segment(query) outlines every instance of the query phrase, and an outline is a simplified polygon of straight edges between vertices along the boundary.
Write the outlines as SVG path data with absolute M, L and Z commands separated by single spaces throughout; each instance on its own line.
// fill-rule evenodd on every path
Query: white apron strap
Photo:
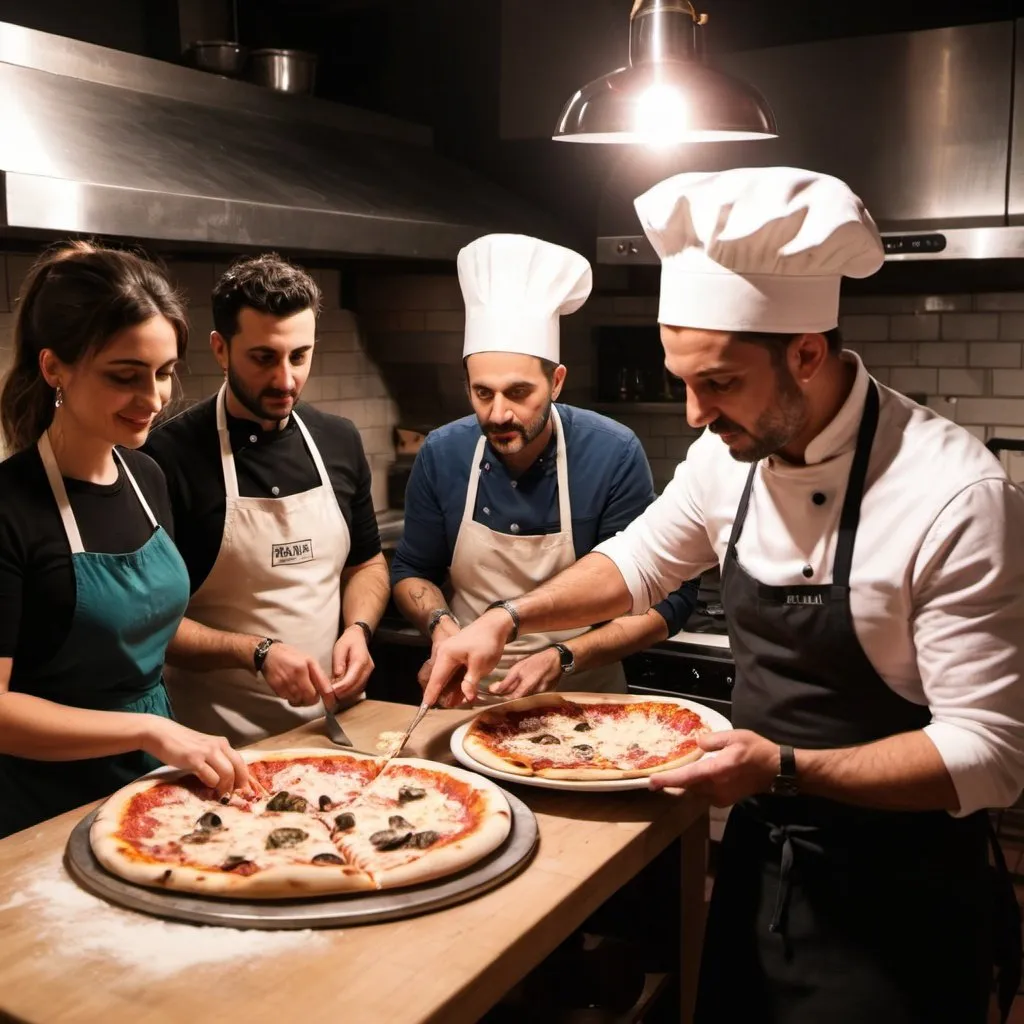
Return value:
M 556 406 L 552 403 L 552 417 L 556 434 L 556 465 L 559 507 L 560 527 L 560 533 L 571 533 L 572 528 L 571 507 L 569 488 L 567 458 L 567 450 L 561 422 Z
M 71 509 L 64 482 L 55 458 L 49 438 L 45 431 L 36 444 L 54 497 L 57 504 L 72 555 L 84 552 L 84 547 L 77 524 Z
M 322 486 L 333 490 L 333 486 L 328 475 L 326 468 L 319 451 L 305 425 L 296 412 L 292 412 L 292 417 L 297 425 L 311 455 L 319 474 Z
M 237 499 L 239 495 L 237 476 L 227 423 L 226 410 L 226 396 L 227 382 L 225 381 L 217 395 L 216 402 L 216 422 L 219 440 L 222 469 L 227 499 Z
M 485 437 L 481 435 L 476 446 L 470 468 L 470 473 L 462 522 L 473 522 L 479 481 L 481 471 L 479 463 L 483 455 L 485 443 Z
M 56 461 L 49 438 L 45 431 L 36 444 L 54 497 L 56 501 L 72 555 L 85 552 L 84 545 L 67 494 L 63 478 Z M 150 506 L 143 495 L 137 483 L 120 454 L 115 448 L 113 452 L 154 530 L 158 524 Z

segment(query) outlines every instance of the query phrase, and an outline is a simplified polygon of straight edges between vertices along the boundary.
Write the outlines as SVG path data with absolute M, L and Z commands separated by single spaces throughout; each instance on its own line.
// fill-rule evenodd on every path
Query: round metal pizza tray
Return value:
M 448 907 L 486 893 L 514 877 L 527 866 L 538 845 L 539 831 L 535 815 L 522 800 L 503 790 L 512 812 L 511 833 L 500 848 L 461 873 L 419 886 L 316 899 L 243 901 L 166 892 L 135 885 L 109 873 L 93 855 L 88 833 L 97 811 L 90 812 L 72 831 L 65 852 L 65 863 L 71 876 L 85 889 L 108 902 L 163 918 L 232 928 L 276 930 L 342 927 L 395 920 Z
M 450 749 L 456 760 L 464 767 L 499 781 L 540 788 L 582 792 L 611 792 L 631 790 L 645 790 L 649 788 L 649 778 L 579 781 L 543 778 L 535 776 L 523 776 L 493 768 L 477 761 L 465 750 L 463 741 L 472 723 L 472 719 L 456 729 L 451 736 Z M 606 697 L 608 701 L 643 702 L 652 701 L 676 704 L 698 713 L 713 731 L 728 731 L 733 728 L 729 720 L 718 712 L 698 702 L 682 698 L 638 695 L 575 693 L 558 691 L 558 695 L 571 700 L 577 697 L 594 698 Z M 713 757 L 718 752 L 709 752 L 704 757 Z M 505 707 L 514 707 L 515 701 L 509 702 Z

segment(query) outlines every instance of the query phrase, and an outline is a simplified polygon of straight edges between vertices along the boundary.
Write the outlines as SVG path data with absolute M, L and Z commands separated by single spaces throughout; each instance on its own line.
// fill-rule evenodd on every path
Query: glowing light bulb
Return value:
M 686 98 L 678 87 L 663 83 L 659 83 L 650 86 L 641 93 L 636 102 L 635 123 L 637 136 L 648 145 L 658 148 L 674 145 L 684 140 L 688 132 L 689 110 Z

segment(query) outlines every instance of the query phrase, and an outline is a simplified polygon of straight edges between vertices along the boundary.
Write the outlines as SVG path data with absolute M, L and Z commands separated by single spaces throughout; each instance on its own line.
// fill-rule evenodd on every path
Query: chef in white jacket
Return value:
M 464 667 L 463 692 L 468 696 L 497 659 L 510 632 L 552 630 L 646 609 L 682 580 L 718 564 L 737 678 L 733 696 L 733 730 L 700 741 L 714 756 L 654 778 L 653 788 L 685 787 L 733 808 L 725 833 L 707 931 L 698 1004 L 698 1020 L 852 1024 L 982 1024 L 997 968 L 1004 1015 L 1020 974 L 1020 924 L 1005 869 L 995 878 L 988 867 L 988 808 L 1012 804 L 1024 782 L 1024 494 L 1009 482 L 997 460 L 968 432 L 874 380 L 856 355 L 842 349 L 837 327 L 841 276 L 867 277 L 883 264 L 883 247 L 870 214 L 845 184 L 824 174 L 782 167 L 676 175 L 635 201 L 641 224 L 663 262 L 659 318 L 667 369 L 685 382 L 688 421 L 705 430 L 661 497 L 628 528 L 539 589 L 487 614 L 438 648 L 428 698 Z

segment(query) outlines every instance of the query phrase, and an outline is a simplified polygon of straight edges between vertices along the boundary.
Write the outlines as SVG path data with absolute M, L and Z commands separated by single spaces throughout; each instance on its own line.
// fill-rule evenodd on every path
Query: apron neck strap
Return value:
M 569 491 L 567 461 L 567 451 L 561 422 L 556 406 L 552 403 L 551 416 L 556 437 L 556 467 L 560 525 L 560 532 L 568 532 L 572 530 L 571 505 Z M 484 453 L 486 438 L 481 434 L 474 451 L 463 514 L 463 522 L 473 520 L 481 472 L 480 463 Z
M 847 488 L 840 519 L 836 550 L 833 567 L 833 585 L 845 587 L 849 584 L 854 543 L 859 522 L 861 504 L 865 487 L 867 471 L 879 416 L 879 397 L 877 387 L 872 379 L 869 383 L 864 409 L 858 431 L 855 454 L 848 479 Z M 736 549 L 746 519 L 752 488 L 760 463 L 754 463 L 749 471 L 729 540 L 725 561 L 736 557 Z
M 56 501 L 69 546 L 72 554 L 84 553 L 84 546 L 79 529 L 70 504 L 63 478 L 56 460 L 49 437 L 48 432 L 44 432 L 37 443 L 37 446 L 52 493 Z M 153 529 L 158 525 L 154 514 L 120 453 L 114 447 L 113 454 L 125 476 L 135 493 Z
M 218 433 L 226 497 L 232 499 L 239 498 L 239 486 L 227 420 L 226 405 L 227 382 L 225 381 L 216 397 L 216 422 Z M 332 486 L 326 468 L 319 451 L 305 425 L 294 410 L 291 415 L 309 451 L 319 475 L 321 486 L 328 487 Z

